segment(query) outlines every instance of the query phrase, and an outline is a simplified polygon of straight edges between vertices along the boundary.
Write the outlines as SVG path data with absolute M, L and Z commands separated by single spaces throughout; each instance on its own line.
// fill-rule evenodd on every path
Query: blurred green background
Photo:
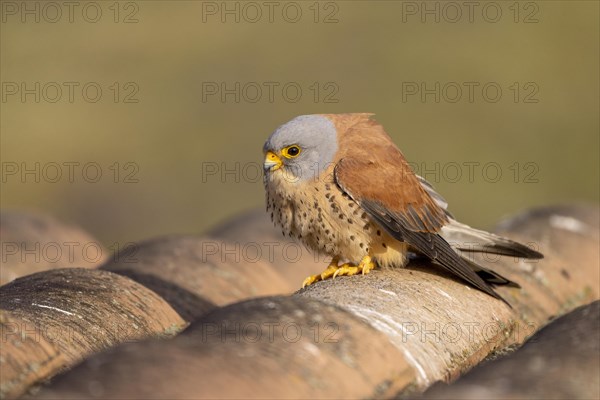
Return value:
M 133 241 L 168 233 L 197 233 L 238 212 L 263 205 L 264 198 L 260 170 L 263 140 L 278 126 L 297 115 L 315 113 L 372 112 L 419 171 L 447 198 L 455 214 L 465 223 L 487 228 L 506 215 L 527 207 L 574 200 L 599 201 L 599 3 L 594 1 L 478 2 L 471 16 L 465 2 L 342 1 L 332 2 L 204 2 L 196 1 L 76 2 L 71 16 L 63 4 L 58 11 L 44 2 L 2 2 L 1 51 L 2 104 L 1 109 L 2 208 L 36 208 L 81 225 L 106 243 Z M 240 83 L 239 97 L 206 91 L 222 84 L 233 90 Z M 21 176 L 22 168 L 39 169 L 39 183 L 34 173 Z M 431 94 L 410 94 L 423 83 Z M 61 166 L 62 177 L 56 178 L 56 165 Z M 98 86 L 103 95 L 94 103 Z M 275 88 L 271 100 L 267 84 Z M 93 182 L 99 166 L 102 176 Z M 494 102 L 497 87 L 503 92 Z M 472 100 L 467 85 L 474 87 Z M 303 94 L 295 99 L 298 86 Z M 223 169 L 234 171 L 222 176 Z

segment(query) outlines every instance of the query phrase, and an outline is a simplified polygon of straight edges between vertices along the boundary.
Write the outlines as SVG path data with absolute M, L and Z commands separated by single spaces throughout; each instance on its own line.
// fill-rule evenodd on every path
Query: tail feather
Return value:
M 459 254 L 469 265 L 477 275 L 483 279 L 486 283 L 499 286 L 506 286 L 518 288 L 522 288 L 519 284 L 513 281 L 512 281 L 496 272 L 486 268 L 480 265 L 471 259 L 460 253 Z
M 539 259 L 544 258 L 542 254 L 524 245 L 506 238 L 487 232 L 475 229 L 467 225 L 461 223 L 453 219 L 449 219 L 450 222 L 442 228 L 441 233 L 444 238 L 449 242 L 454 249 L 460 252 L 475 252 L 486 253 L 530 259 Z

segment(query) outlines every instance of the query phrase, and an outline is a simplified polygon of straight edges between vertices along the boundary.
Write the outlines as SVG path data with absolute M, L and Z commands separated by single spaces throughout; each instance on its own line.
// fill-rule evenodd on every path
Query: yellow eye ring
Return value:
M 301 148 L 297 145 L 293 145 L 286 147 L 281 150 L 281 154 L 285 157 L 289 159 L 297 157 L 301 152 Z

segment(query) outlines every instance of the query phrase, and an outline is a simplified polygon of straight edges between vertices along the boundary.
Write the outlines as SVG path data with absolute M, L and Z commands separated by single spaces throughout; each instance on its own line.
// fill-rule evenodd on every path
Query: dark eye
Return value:
M 283 149 L 282 152 L 283 155 L 288 158 L 292 158 L 296 157 L 300 154 L 301 150 L 299 146 L 295 145 L 293 145 Z

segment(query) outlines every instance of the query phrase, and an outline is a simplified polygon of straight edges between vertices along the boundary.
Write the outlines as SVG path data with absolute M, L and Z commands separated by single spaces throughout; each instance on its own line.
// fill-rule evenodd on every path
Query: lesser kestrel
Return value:
M 504 301 L 493 289 L 491 285 L 519 285 L 474 262 L 464 252 L 483 252 L 527 258 L 542 258 L 541 254 L 519 243 L 467 226 L 456 221 L 449 212 L 445 201 L 428 182 L 413 172 L 402 154 L 380 124 L 371 119 L 372 114 L 331 114 L 298 116 L 273 131 L 264 146 L 265 159 L 264 163 L 267 209 L 275 223 L 282 227 L 283 233 L 298 238 L 309 248 L 332 257 L 331 263 L 323 273 L 309 277 L 304 281 L 303 286 L 322 280 L 341 275 L 365 274 L 377 266 L 386 267 L 402 267 L 407 264 L 409 252 L 424 256 L 474 287 L 494 297 Z M 454 237 L 461 237 L 461 243 L 448 243 Z

